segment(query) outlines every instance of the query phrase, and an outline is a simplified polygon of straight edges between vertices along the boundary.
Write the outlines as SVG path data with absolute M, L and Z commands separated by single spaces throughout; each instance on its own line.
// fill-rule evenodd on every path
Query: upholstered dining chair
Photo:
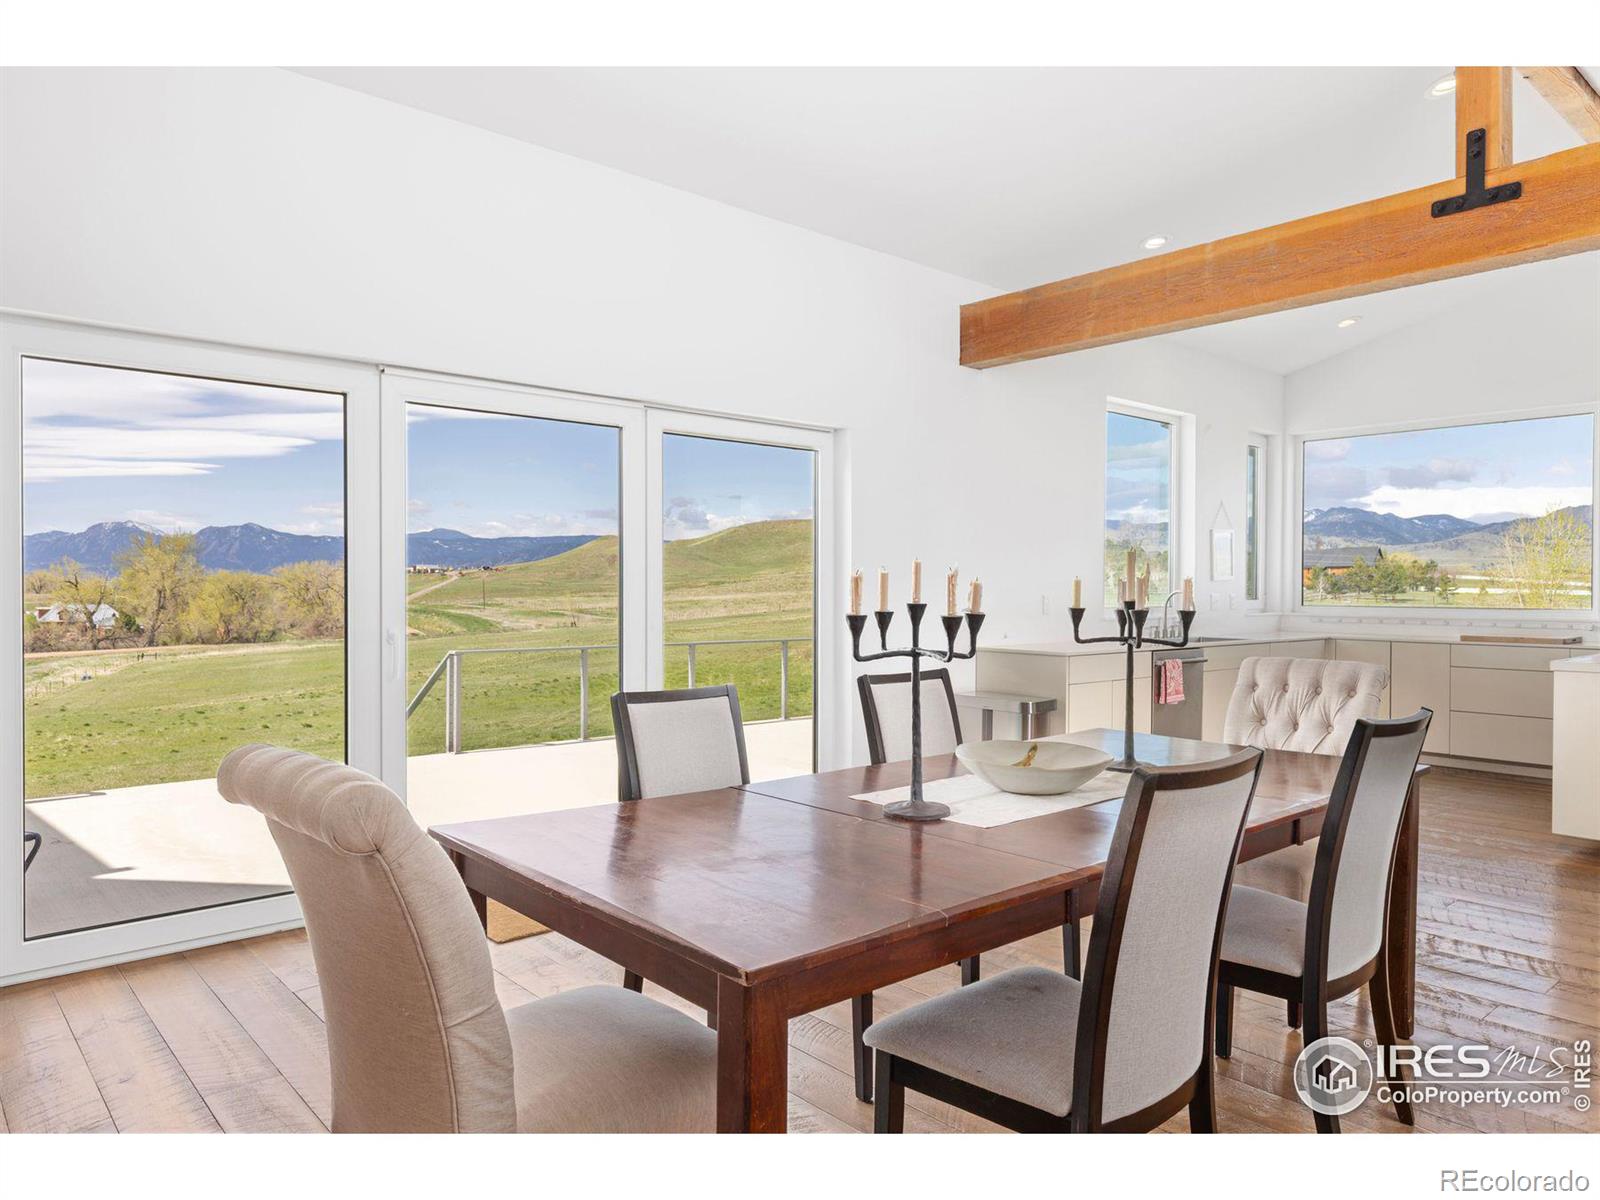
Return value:
M 335 1132 L 709 1132 L 715 1127 L 715 1035 L 687 1016 L 654 1000 L 615 987 L 585 987 L 503 1010 L 497 999 L 487 942 L 469 897 L 443 849 L 417 826 L 399 798 L 379 780 L 348 766 L 268 745 L 249 745 L 231 752 L 219 767 L 218 787 L 227 800 L 262 812 L 286 865 L 304 914 L 326 1015 Z
M 741 785 L 750 781 L 737 688 L 730 684 L 677 690 L 616 692 L 611 699 L 619 769 L 619 802 Z M 642 975 L 624 970 L 624 988 L 637 992 L 642 991 Z
M 1101 885 L 1083 982 L 1037 966 L 1014 969 L 904 1010 L 871 1027 L 866 1040 L 876 1053 L 875 1132 L 901 1133 L 908 1087 L 1019 1131 L 1148 1131 L 1187 1106 L 1192 1131 L 1213 1132 L 1215 1124 L 1211 1047 L 1215 975 L 1232 874 L 1263 755 L 1254 749 L 1214 762 L 1189 767 L 1137 768 L 1130 778 Z
M 1397 1037 L 1383 945 L 1389 882 L 1406 804 L 1432 713 L 1426 707 L 1413 716 L 1393 720 L 1359 719 L 1348 741 L 1318 843 L 1309 903 L 1237 883 L 1231 890 L 1218 973 L 1215 1040 L 1218 1057 L 1230 1057 L 1234 991 L 1238 988 L 1301 1002 L 1304 1017 L 1303 1040 L 1308 1045 L 1328 1035 L 1327 1004 L 1368 984 L 1375 1029 L 1379 1046 L 1395 1046 Z M 1315 1113 L 1318 1132 L 1339 1132 L 1338 1117 Z M 1397 1096 L 1396 1113 L 1405 1125 L 1414 1123 L 1410 1104 Z
M 870 759 L 874 765 L 911 758 L 911 675 L 907 673 L 860 675 L 857 680 Z M 948 670 L 942 668 L 921 672 L 922 747 L 924 755 L 950 754 L 963 741 L 953 688 Z
M 1357 719 L 1377 717 L 1389 675 L 1383 667 L 1362 662 L 1289 658 L 1253 657 L 1243 660 L 1224 720 L 1223 741 L 1231 744 L 1338 756 L 1344 753 Z M 1317 851 L 1315 837 L 1239 865 L 1234 881 L 1300 901 L 1308 899 Z M 1299 999 L 1287 1003 L 1287 1022 L 1292 1028 L 1300 1025 Z

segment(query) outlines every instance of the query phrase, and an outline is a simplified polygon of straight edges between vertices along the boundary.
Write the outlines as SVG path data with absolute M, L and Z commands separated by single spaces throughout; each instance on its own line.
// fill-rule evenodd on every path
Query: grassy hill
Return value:
M 336 758 L 343 752 L 344 702 L 342 646 L 329 642 L 292 642 L 253 646 L 184 647 L 28 656 L 26 663 L 26 793 L 29 798 L 209 776 L 227 750 L 249 740 L 271 739 Z M 542 653 L 466 656 L 463 660 L 464 748 L 479 749 L 577 737 L 580 654 L 558 646 L 616 646 L 618 539 L 605 536 L 552 558 L 485 571 L 408 576 L 408 694 L 413 696 L 444 655 L 454 649 L 552 648 Z M 687 651 L 671 642 L 812 637 L 812 529 L 806 520 L 755 523 L 663 546 L 668 686 L 682 686 L 687 680 Z M 696 682 L 737 684 L 747 720 L 779 716 L 779 646 L 769 643 L 697 649 Z M 610 736 L 609 696 L 619 685 L 617 650 L 590 651 L 589 736 Z M 443 750 L 443 687 L 436 687 L 407 723 L 411 754 Z M 812 656 L 809 641 L 790 645 L 789 714 L 809 715 L 812 705 Z

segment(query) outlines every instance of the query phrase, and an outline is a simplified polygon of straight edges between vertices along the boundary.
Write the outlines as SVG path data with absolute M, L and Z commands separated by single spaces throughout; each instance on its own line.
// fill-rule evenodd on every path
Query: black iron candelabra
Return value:
M 1143 632 L 1149 613 L 1148 608 L 1137 608 L 1134 600 L 1123 600 L 1116 612 L 1118 631 L 1116 636 L 1083 638 L 1079 630 L 1086 610 L 1082 607 L 1070 607 L 1074 639 L 1079 644 L 1115 643 L 1126 647 L 1126 674 L 1123 757 L 1108 764 L 1108 770 L 1131 771 L 1139 765 L 1134 753 L 1134 651 L 1148 645 L 1182 649 L 1188 645 L 1189 632 L 1195 616 L 1193 608 L 1178 611 L 1182 629 L 1182 640 L 1169 640 L 1143 637 Z
M 944 804 L 925 801 L 923 794 L 921 704 L 921 662 L 926 657 L 943 663 L 973 658 L 976 648 L 976 638 L 985 616 L 980 612 L 941 616 L 947 641 L 946 650 L 923 647 L 920 642 L 920 627 L 927 608 L 924 602 L 907 603 L 911 624 L 911 643 L 909 648 L 893 650 L 887 648 L 887 634 L 894 615 L 892 610 L 875 611 L 872 615 L 879 631 L 881 651 L 863 654 L 859 643 L 868 618 L 866 613 L 847 613 L 846 618 L 851 633 L 853 657 L 859 663 L 891 658 L 910 658 L 911 665 L 912 774 L 909 799 L 886 805 L 883 811 L 888 815 L 910 820 L 937 820 L 950 816 L 950 809 Z M 964 622 L 968 632 L 968 646 L 965 652 L 956 651 L 956 641 Z

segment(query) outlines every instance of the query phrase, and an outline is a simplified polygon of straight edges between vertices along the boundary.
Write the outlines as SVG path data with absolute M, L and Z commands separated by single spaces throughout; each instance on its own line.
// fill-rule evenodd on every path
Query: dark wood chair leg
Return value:
M 879 1052 L 876 1056 L 876 1071 L 874 1121 L 874 1133 L 899 1134 L 904 1133 L 905 1093 L 904 1085 L 891 1080 L 891 1055 Z
M 961 960 L 961 986 L 966 986 L 976 982 L 981 978 L 980 963 L 980 956 L 973 956 Z
M 1219 982 L 1217 988 L 1215 1011 L 1215 1056 L 1226 1060 L 1231 1057 L 1231 1037 L 1235 989 L 1234 984 Z
M 863 1043 L 864 1032 L 873 1022 L 872 994 L 868 993 L 853 998 L 851 1002 L 852 1020 L 852 1049 L 854 1072 L 855 1096 L 860 1101 L 868 1103 L 873 1102 L 873 1051 Z
M 1188 1106 L 1191 1133 L 1216 1133 L 1215 1116 L 1214 1071 L 1210 1055 L 1205 1055 L 1196 1083 L 1196 1091 Z
M 1064 966 L 1067 976 L 1076 979 L 1081 979 L 1081 925 L 1074 906 L 1069 904 L 1069 920 L 1062 926 Z
M 1301 1001 L 1290 998 L 1286 1003 L 1286 1018 L 1288 1026 L 1292 1028 L 1301 1028 L 1302 1022 Z
M 625 970 L 623 977 L 623 987 L 629 990 L 637 992 L 642 992 L 643 979 L 641 975 L 631 971 Z
M 1380 957 L 1378 969 L 1368 985 L 1380 1061 L 1384 1058 L 1383 1047 L 1392 1047 L 1398 1043 L 1384 960 Z M 1409 1100 L 1397 1096 L 1394 1100 L 1397 1118 L 1408 1127 L 1415 1124 L 1413 1111 Z M 1406 1086 L 1410 1081 L 1409 1068 L 1396 1063 L 1393 1076 L 1385 1076 L 1392 1085 Z
M 1328 1036 L 1327 999 L 1311 981 L 1305 981 L 1302 1003 L 1303 1007 L 1303 1024 L 1302 1045 L 1309 1045 Z M 1313 1112 L 1316 1131 L 1320 1133 L 1340 1133 L 1339 1117 Z

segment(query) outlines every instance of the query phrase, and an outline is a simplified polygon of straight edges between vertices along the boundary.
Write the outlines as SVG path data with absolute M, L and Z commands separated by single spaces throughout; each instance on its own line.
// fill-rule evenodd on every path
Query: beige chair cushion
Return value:
M 907 682 L 878 682 L 870 685 L 886 762 L 900 761 L 911 758 L 911 685 Z M 952 753 L 960 742 L 957 730 L 957 720 L 944 678 L 936 677 L 922 679 L 921 711 L 922 719 L 922 754 L 929 756 Z
M 219 767 L 218 786 L 225 799 L 263 812 L 304 911 L 326 1016 L 335 1132 L 510 1132 L 516 1124 L 510 1038 L 495 991 L 486 940 L 458 875 L 442 848 L 420 829 L 390 788 L 359 770 L 294 751 L 256 744 L 233 751 Z
M 1266 749 L 1289 749 L 1336 756 L 1343 755 L 1357 719 L 1378 716 L 1389 673 L 1378 665 L 1350 661 L 1254 657 L 1243 660 L 1225 717 L 1223 741 Z M 1316 839 L 1238 865 L 1234 882 L 1300 901 L 1308 901 L 1317 845 Z
M 629 703 L 627 709 L 643 797 L 658 797 L 740 785 L 744 780 L 740 757 L 741 731 L 733 719 L 731 706 L 725 695 L 660 701 Z
M 1236 886 L 1231 890 L 1220 957 L 1225 962 L 1264 969 L 1292 976 L 1299 976 L 1303 968 L 1308 910 L 1304 903 L 1250 887 Z
M 1314 838 L 1302 844 L 1289 846 L 1240 864 L 1235 868 L 1234 879 L 1237 884 L 1259 889 L 1302 902 L 1308 901 L 1318 845 L 1318 840 Z
M 1389 673 L 1382 667 L 1368 663 L 1333 660 L 1252 657 L 1243 660 L 1224 720 L 1223 740 L 1231 744 L 1338 755 L 1343 753 L 1358 718 L 1377 716 Z
M 506 1011 L 516 1064 L 516 1126 L 523 1132 L 715 1132 L 716 1123 L 716 1035 L 704 1025 L 675 1009 L 623 988 L 598 986 L 571 990 Z
M 1035 966 L 1010 970 L 911 1007 L 869 1027 L 864 1038 L 866 1045 L 1063 1117 L 1071 1110 L 1080 990 L 1079 982 L 1059 972 Z
M 497 999 L 487 942 L 461 880 L 441 847 L 418 827 L 393 791 L 364 772 L 298 752 L 257 745 L 234 750 L 219 768 L 218 786 L 225 799 L 262 811 L 283 856 L 305 915 L 326 1017 L 335 1132 L 509 1132 L 516 1129 L 712 1131 L 715 1123 L 715 1037 L 675 1009 L 620 988 L 588 988 L 529 1003 L 505 1015 Z

